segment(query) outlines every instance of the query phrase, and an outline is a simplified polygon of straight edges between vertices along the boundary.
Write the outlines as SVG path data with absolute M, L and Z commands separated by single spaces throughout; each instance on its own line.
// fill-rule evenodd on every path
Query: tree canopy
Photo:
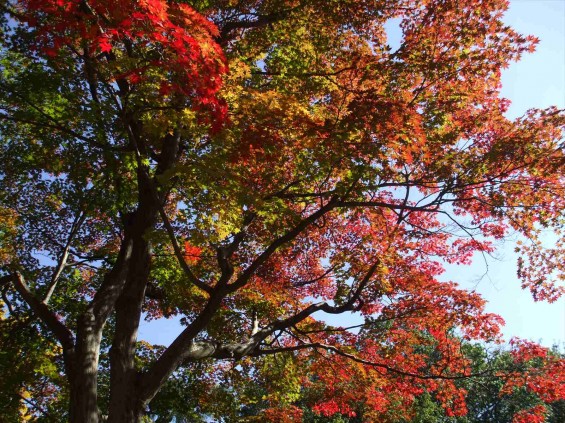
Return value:
M 469 353 L 469 341 L 500 342 L 501 317 L 485 312 L 485 301 L 476 293 L 442 280 L 445 263 L 470 264 L 473 255 L 489 255 L 508 235 L 520 233 L 518 277 L 536 300 L 554 301 L 563 293 L 565 182 L 564 112 L 555 108 L 533 109 L 513 121 L 504 116 L 510 102 L 500 96 L 500 70 L 535 48 L 536 37 L 520 35 L 502 22 L 506 0 L 136 0 L 2 0 L 0 27 L 0 280 L 3 314 L 0 319 L 3 368 L 15 354 L 20 360 L 0 392 L 14 418 L 88 423 L 157 421 L 213 415 L 226 421 L 305 421 L 309 418 L 355 418 L 373 422 L 416 418 L 415 407 L 429 396 L 447 418 L 466 415 L 470 388 L 459 381 L 491 378 L 501 395 L 519 391 L 533 398 L 530 408 L 515 408 L 514 422 L 543 421 L 549 403 L 565 398 L 565 361 L 557 354 L 532 343 L 516 341 L 505 366 L 479 366 Z M 140 320 L 181 315 L 183 326 L 170 346 L 153 346 L 136 339 Z M 364 320 L 354 328 L 328 324 L 324 316 L 353 314 Z M 385 25 L 399 21 L 402 36 L 399 48 L 391 48 Z M 541 241 L 544 230 L 555 233 L 559 241 L 550 249 Z

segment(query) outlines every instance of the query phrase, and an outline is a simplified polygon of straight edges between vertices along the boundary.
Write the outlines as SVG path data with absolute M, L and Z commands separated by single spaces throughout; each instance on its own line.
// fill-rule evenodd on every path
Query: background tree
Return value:
M 469 264 L 473 253 L 492 253 L 495 242 L 513 231 L 525 236 L 519 275 L 536 299 L 555 300 L 564 289 L 551 283 L 552 277 L 562 278 L 563 249 L 544 250 L 539 238 L 542 229 L 562 231 L 564 203 L 563 113 L 555 108 L 533 110 L 512 122 L 503 115 L 509 102 L 499 96 L 501 68 L 535 46 L 536 38 L 519 35 L 500 21 L 507 2 L 499 0 L 227 1 L 3 0 L 0 61 L 1 185 L 1 284 L 10 323 L 34 316 L 27 324 L 43 340 L 22 339 L 22 350 L 56 351 L 58 371 L 45 373 L 54 395 L 70 405 L 66 417 L 38 409 L 32 413 L 78 422 L 135 422 L 152 413 L 165 420 L 171 391 L 194 387 L 213 390 L 213 395 L 195 400 L 207 414 L 221 415 L 241 408 L 229 402 L 238 380 L 217 385 L 235 361 L 257 379 L 277 374 L 274 401 L 286 409 L 271 407 L 262 419 L 302 420 L 302 410 L 294 404 L 308 383 L 326 386 L 311 408 L 322 415 L 353 416 L 355 399 L 365 398 L 364 416 L 382 416 L 386 409 L 409 411 L 423 391 L 434 397 L 449 416 L 466 414 L 465 388 L 455 382 L 474 373 L 460 340 L 497 341 L 501 319 L 485 312 L 481 296 L 439 279 L 445 263 Z M 138 323 L 145 312 L 149 319 L 182 314 L 185 327 L 172 344 L 160 350 L 137 342 Z M 319 317 L 324 314 L 356 313 L 365 319 L 360 332 L 331 326 Z M 399 17 L 403 35 L 399 49 L 388 46 L 384 24 Z M 550 400 L 563 398 L 563 391 L 541 372 L 536 385 Z M 563 375 L 562 363 L 546 362 L 554 374 Z M 519 387 L 520 374 L 510 374 L 513 385 Z M 523 354 L 542 354 L 530 345 Z M 244 404 L 253 391 L 237 396 Z
M 425 392 L 417 396 L 405 416 L 402 410 L 387 409 L 385 415 L 379 416 L 378 421 L 429 423 L 445 422 L 460 423 L 536 421 L 531 413 L 540 409 L 546 409 L 542 413 L 544 417 L 539 421 L 558 422 L 563 420 L 563 407 L 565 403 L 562 399 L 555 401 L 556 396 L 547 396 L 548 391 L 539 391 L 535 389 L 536 379 L 550 367 L 557 365 L 563 357 L 556 351 L 550 351 L 546 349 L 539 350 L 535 357 L 523 353 L 525 348 L 531 351 L 533 344 L 513 343 L 510 350 L 498 349 L 490 351 L 483 345 L 463 343 L 463 350 L 470 361 L 473 371 L 477 373 L 486 372 L 480 377 L 466 378 L 456 381 L 456 385 L 466 390 L 465 403 L 468 413 L 463 416 L 449 416 L 441 405 L 441 399 L 432 394 Z M 359 402 L 355 407 L 357 412 L 355 417 L 340 415 L 325 416 L 309 411 L 308 397 L 314 397 L 322 393 L 309 394 L 306 389 L 303 394 L 300 402 L 305 413 L 304 421 L 313 422 L 352 422 L 363 421 L 363 411 L 369 407 Z M 519 385 L 513 385 L 508 375 L 512 373 L 524 382 Z M 550 377 L 544 374 L 543 378 Z

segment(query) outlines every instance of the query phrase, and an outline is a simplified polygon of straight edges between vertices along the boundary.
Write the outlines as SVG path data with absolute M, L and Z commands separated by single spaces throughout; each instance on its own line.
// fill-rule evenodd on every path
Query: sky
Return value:
M 565 110 L 565 0 L 512 0 L 504 20 L 508 24 L 523 34 L 536 36 L 541 40 L 535 53 L 523 56 L 520 62 L 513 64 L 502 73 L 502 96 L 510 99 L 512 103 L 507 115 L 510 119 L 520 116 L 531 107 L 542 108 L 554 105 Z M 497 259 L 489 259 L 485 262 L 482 258 L 476 258 L 472 266 L 449 266 L 443 279 L 457 281 L 465 288 L 477 290 L 488 301 L 487 311 L 501 315 L 506 322 L 503 333 L 506 340 L 517 337 L 533 340 L 547 346 L 558 344 L 563 349 L 565 345 L 565 298 L 551 305 L 545 302 L 534 302 L 529 291 L 522 290 L 516 276 L 517 266 L 517 257 L 514 251 L 514 242 L 507 242 L 497 251 Z M 162 320 L 144 324 L 140 327 L 139 338 L 157 344 L 168 345 L 181 330 L 178 319 Z M 393 45 L 396 29 L 391 27 L 389 34 Z M 343 325 L 350 324 L 343 321 L 335 321 L 331 318 L 332 323 Z M 354 325 L 356 320 L 350 319 Z

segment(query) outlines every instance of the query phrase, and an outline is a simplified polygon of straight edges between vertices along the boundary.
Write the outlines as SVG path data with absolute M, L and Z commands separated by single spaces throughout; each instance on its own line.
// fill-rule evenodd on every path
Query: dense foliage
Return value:
M 137 0 L 2 0 L 0 28 L 0 285 L 2 292 L 2 367 L 16 354 L 21 359 L 1 384 L 5 415 L 42 421 L 135 422 L 145 419 L 197 421 L 207 414 L 228 421 L 301 421 L 345 418 L 370 421 L 416 418 L 415 410 L 451 419 L 478 412 L 473 404 L 485 404 L 473 382 L 489 376 L 493 395 L 530 397 L 506 412 L 516 423 L 542 421 L 550 403 L 564 399 L 564 360 L 537 345 L 517 341 L 504 365 L 487 365 L 475 356 L 468 341 L 498 342 L 501 317 L 484 312 L 483 298 L 441 278 L 444 263 L 469 264 L 474 253 L 489 254 L 509 233 L 521 234 L 519 276 L 536 300 L 555 301 L 563 291 L 564 250 L 562 244 L 565 203 L 564 113 L 555 108 L 532 110 L 514 121 L 505 117 L 509 102 L 500 96 L 500 70 L 535 47 L 536 38 L 519 34 L 502 23 L 505 0 Z M 158 348 L 136 340 L 140 318 L 156 319 L 181 315 L 184 326 L 172 345 Z M 365 322 L 354 329 L 330 325 L 323 316 L 353 314 Z M 391 49 L 385 26 L 393 20 L 401 24 L 400 48 Z M 554 248 L 545 249 L 539 235 L 552 230 L 559 240 Z

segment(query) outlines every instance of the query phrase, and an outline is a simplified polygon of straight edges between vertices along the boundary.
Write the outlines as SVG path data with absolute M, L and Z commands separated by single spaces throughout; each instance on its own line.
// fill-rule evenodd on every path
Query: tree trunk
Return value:
M 66 356 L 66 366 L 69 370 L 68 377 L 71 394 L 70 398 L 69 419 L 70 423 L 97 423 L 99 419 L 99 411 L 97 401 L 97 381 L 100 347 L 103 328 L 114 307 L 115 303 L 121 292 L 127 278 L 133 247 L 131 237 L 126 236 L 123 241 L 115 264 L 111 271 L 106 274 L 102 285 L 85 311 L 78 319 L 74 351 Z
M 134 382 L 129 386 L 124 383 L 117 387 L 112 386 L 113 398 L 120 398 L 123 402 L 118 405 L 114 402 L 111 406 L 110 414 L 107 420 L 108 423 L 139 423 L 144 413 L 144 407 L 142 403 L 139 399 L 138 391 Z
M 155 226 L 160 205 L 157 192 L 151 186 L 154 182 L 150 180 L 144 169 L 138 168 L 139 200 L 138 210 L 133 214 L 132 226 L 128 229 L 133 240 L 133 244 L 130 267 L 124 288 L 116 303 L 115 311 L 116 322 L 110 355 L 110 398 L 108 423 L 135 423 L 139 421 L 144 411 L 144 404 L 140 399 L 138 384 L 138 373 L 135 367 L 135 356 L 138 330 L 146 289 L 149 279 L 151 260 L 151 243 L 146 239 L 147 231 Z M 162 169 L 163 161 L 158 169 L 158 174 L 171 165 L 178 149 L 178 138 L 172 138 L 168 144 L 168 150 L 164 148 L 166 166 Z
M 111 366 L 110 379 L 111 383 L 109 413 L 108 422 L 117 423 L 125 422 L 130 423 L 137 422 L 143 412 L 143 406 L 139 399 L 137 384 L 138 375 L 135 366 L 135 353 L 137 336 L 143 301 L 148 280 L 151 260 L 150 245 L 141 234 L 134 242 L 132 258 L 132 266 L 124 289 L 116 304 L 116 325 L 114 337 L 110 353 L 110 362 Z
M 86 313 L 79 319 L 77 331 L 77 339 L 75 361 L 72 366 L 73 371 L 70 377 L 70 387 L 71 393 L 70 398 L 69 423 L 98 423 L 99 419 L 97 400 L 97 382 L 98 364 L 101 336 L 101 330 L 96 327 L 94 316 L 90 313 Z

